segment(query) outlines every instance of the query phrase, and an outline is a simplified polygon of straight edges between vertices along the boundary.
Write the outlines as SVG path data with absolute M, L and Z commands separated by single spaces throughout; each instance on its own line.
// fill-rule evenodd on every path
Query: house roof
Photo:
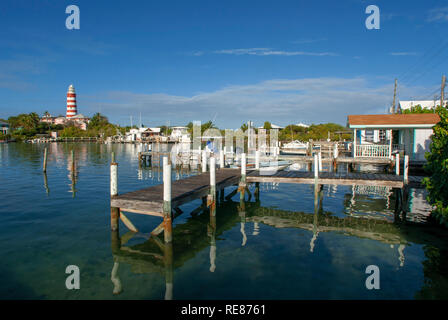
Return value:
M 440 117 L 436 114 L 432 113 L 425 114 L 388 114 L 366 115 L 348 115 L 348 126 L 351 128 L 401 128 L 405 128 L 403 127 L 412 128 L 430 128 L 440 121 Z

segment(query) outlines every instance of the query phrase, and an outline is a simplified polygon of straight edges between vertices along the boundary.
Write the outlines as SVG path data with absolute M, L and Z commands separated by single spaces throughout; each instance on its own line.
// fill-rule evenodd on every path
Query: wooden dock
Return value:
M 331 184 L 340 185 L 360 185 L 383 186 L 387 186 L 395 188 L 403 188 L 404 184 L 403 180 L 403 176 L 388 174 L 366 173 L 355 173 L 323 172 L 319 172 L 318 184 L 325 185 Z M 313 172 L 293 171 L 278 171 L 272 175 L 263 175 L 257 170 L 253 170 L 247 176 L 247 182 L 266 182 L 287 183 L 310 184 L 316 183 Z M 419 181 L 419 177 L 409 177 L 409 181 L 415 182 Z
M 163 184 L 161 184 L 143 189 L 115 196 L 111 198 L 111 206 L 119 208 L 124 211 L 152 215 L 163 217 Z M 395 188 L 404 188 L 403 176 L 389 174 L 359 173 L 319 172 L 318 184 L 323 185 L 333 184 L 334 185 L 354 185 L 387 186 Z M 196 199 L 200 199 L 207 196 L 210 191 L 210 174 L 207 172 L 172 182 L 172 209 Z M 272 175 L 263 175 L 257 170 L 248 170 L 246 180 L 248 183 L 259 182 L 294 183 L 301 184 L 315 184 L 314 172 L 292 171 L 286 171 L 282 170 L 278 171 Z M 238 184 L 241 178 L 241 173 L 239 169 L 230 169 L 226 168 L 216 170 L 216 192 L 230 186 Z M 422 177 L 417 177 L 409 176 L 409 183 L 416 184 L 420 183 Z
M 153 215 L 163 217 L 163 184 L 116 196 L 111 198 L 111 206 L 119 208 L 123 211 Z M 200 199 L 207 196 L 210 191 L 210 173 L 203 173 L 201 174 L 172 182 L 171 191 L 172 196 L 171 205 L 173 209 L 183 204 L 196 199 Z M 221 169 L 216 171 L 216 190 L 218 191 L 232 185 L 238 184 L 241 177 L 239 169 Z

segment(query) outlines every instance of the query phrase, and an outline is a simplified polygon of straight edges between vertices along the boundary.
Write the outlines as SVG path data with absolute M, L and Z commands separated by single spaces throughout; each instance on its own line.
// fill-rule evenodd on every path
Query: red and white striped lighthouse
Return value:
M 67 96 L 67 105 L 66 118 L 68 118 L 68 119 L 76 115 L 77 115 L 76 96 L 75 90 L 73 85 L 71 84 L 68 89 Z

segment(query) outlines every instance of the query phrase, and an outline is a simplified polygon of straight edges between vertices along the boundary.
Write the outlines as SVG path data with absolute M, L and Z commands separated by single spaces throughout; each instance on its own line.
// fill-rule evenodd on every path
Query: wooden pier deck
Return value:
M 111 197 L 111 206 L 119 208 L 124 211 L 152 215 L 163 217 L 163 184 Z M 403 176 L 399 175 L 370 173 L 319 172 L 318 185 L 326 185 L 330 184 L 343 185 L 354 185 L 387 186 L 395 188 L 404 188 Z M 210 191 L 210 173 L 207 172 L 172 182 L 172 209 L 196 199 L 200 199 L 207 196 Z M 259 182 L 294 183 L 303 184 L 315 184 L 314 172 L 292 171 L 288 171 L 280 170 L 271 175 L 264 175 L 257 170 L 247 170 L 246 183 Z M 227 168 L 216 170 L 216 192 L 229 186 L 236 185 L 240 182 L 241 177 L 241 173 L 240 169 L 232 169 Z M 417 177 L 409 176 L 409 185 L 418 185 L 421 181 L 421 177 Z
M 388 174 L 366 173 L 350 173 L 328 172 L 319 172 L 318 184 L 357 185 L 388 186 L 396 188 L 403 188 L 404 184 L 403 180 L 403 176 Z M 272 175 L 263 175 L 258 171 L 253 170 L 247 176 L 247 182 L 267 182 L 288 183 L 311 184 L 315 184 L 314 172 L 292 171 L 278 171 Z M 418 177 L 409 177 L 410 180 L 415 181 L 413 180 L 419 181 Z
M 163 184 L 158 185 L 112 197 L 110 206 L 119 208 L 123 211 L 146 214 L 163 217 Z M 210 190 L 210 173 L 208 172 L 172 182 L 171 190 L 172 198 L 171 203 L 173 209 L 187 202 L 207 196 Z M 237 184 L 241 178 L 240 169 L 221 169 L 216 171 L 216 189 L 217 191 L 226 187 Z

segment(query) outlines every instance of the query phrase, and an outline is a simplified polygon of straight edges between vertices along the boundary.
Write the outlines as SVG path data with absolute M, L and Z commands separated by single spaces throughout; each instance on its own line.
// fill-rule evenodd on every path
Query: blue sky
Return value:
M 310 123 L 333 122 L 345 124 L 347 114 L 383 113 L 392 102 L 394 77 L 398 78 L 398 98 L 402 100 L 433 98 L 440 84 L 442 74 L 448 72 L 448 1 L 425 0 L 405 1 L 398 0 L 254 1 L 120 1 L 42 1 L 2 0 L 0 4 L 0 118 L 24 112 L 65 114 L 66 89 L 72 82 L 76 88 L 79 112 L 89 116 L 98 111 L 107 115 L 112 122 L 128 125 L 132 114 L 135 125 L 141 115 L 143 124 L 152 126 L 166 124 L 181 125 L 194 120 L 206 121 L 213 118 L 219 127 L 236 128 L 249 119 L 260 125 L 266 119 L 280 125 L 301 122 Z M 75 3 L 80 9 L 80 30 L 67 30 L 65 7 Z M 380 8 L 380 30 L 367 30 L 365 8 L 372 3 Z

